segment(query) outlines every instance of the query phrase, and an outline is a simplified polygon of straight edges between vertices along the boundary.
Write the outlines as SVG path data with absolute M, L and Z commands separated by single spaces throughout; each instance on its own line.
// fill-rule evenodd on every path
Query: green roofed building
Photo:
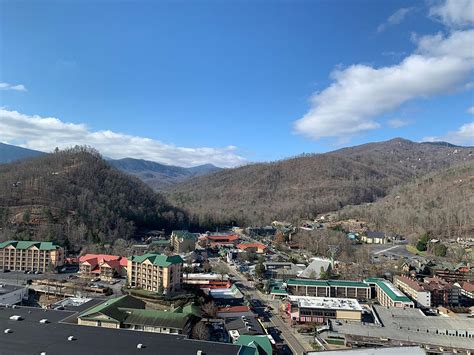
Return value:
M 161 311 L 145 309 L 145 302 L 130 295 L 126 295 L 106 301 L 87 310 L 78 316 L 78 324 L 82 325 L 103 327 L 110 328 L 121 328 L 158 333 L 177 334 L 189 335 L 193 323 L 201 317 L 194 305 L 189 305 L 168 311 Z
M 176 253 L 184 253 L 194 251 L 197 239 L 195 234 L 185 230 L 173 230 L 171 236 L 171 243 Z
M 182 271 L 183 259 L 178 255 L 169 256 L 164 254 L 152 253 L 148 253 L 140 256 L 129 256 L 127 269 L 128 283 L 129 287 L 134 288 L 138 288 L 159 293 L 173 293 L 181 288 L 182 278 Z
M 241 335 L 234 344 L 239 345 L 246 346 L 244 354 L 249 355 L 273 355 L 273 349 L 272 344 L 269 339 L 266 335 Z
M 371 286 L 375 287 L 376 294 L 377 300 L 382 306 L 395 307 L 403 307 L 414 308 L 414 304 L 412 300 L 406 296 L 406 295 L 390 282 L 388 280 L 376 278 L 367 278 L 364 282 Z
M 52 242 L 26 241 L 15 241 L 11 240 L 0 243 L 0 270 L 25 271 L 35 271 L 44 272 L 51 271 L 64 264 L 64 249 L 58 245 Z
M 298 279 L 290 279 L 286 282 L 288 294 L 302 296 L 325 297 L 352 298 L 362 300 L 366 300 L 370 299 L 370 286 L 363 282 L 358 281 L 336 280 L 326 280 Z

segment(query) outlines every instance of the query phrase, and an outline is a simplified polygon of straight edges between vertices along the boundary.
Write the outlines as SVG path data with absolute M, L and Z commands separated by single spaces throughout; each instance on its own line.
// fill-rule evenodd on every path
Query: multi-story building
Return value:
M 159 292 L 163 289 L 163 293 L 172 293 L 181 288 L 182 278 L 182 271 L 183 259 L 177 255 L 169 256 L 162 254 L 154 254 L 150 253 L 139 256 L 129 256 L 127 269 L 128 285 L 133 288 L 140 288 L 150 291 Z
M 287 307 L 287 311 L 293 323 L 316 323 L 323 324 L 329 319 L 337 319 L 355 321 L 361 321 L 362 315 L 362 308 L 357 300 L 352 299 L 338 298 L 310 297 L 306 296 L 288 296 Z
M 113 255 L 97 254 L 86 254 L 86 255 L 79 257 L 79 265 L 81 276 L 86 277 L 99 277 L 103 279 L 110 279 L 123 276 L 126 276 L 126 270 L 128 263 L 128 261 L 126 257 L 117 256 Z
M 286 284 L 288 293 L 292 295 L 322 297 L 328 297 L 353 298 L 363 300 L 367 300 L 371 298 L 370 287 L 369 285 L 363 282 L 339 280 L 327 280 L 329 281 L 321 280 L 297 279 L 289 279 Z
M 423 307 L 427 307 L 427 308 L 431 307 L 431 292 L 425 288 L 423 284 L 406 276 L 394 276 L 394 285 L 415 301 L 417 305 Z
M 370 278 L 363 281 L 375 288 L 376 296 L 377 300 L 382 306 L 393 307 L 403 307 L 414 308 L 414 303 L 402 292 L 390 282 L 387 280 L 375 278 Z
M 53 271 L 58 267 L 64 265 L 64 249 L 58 245 L 51 242 L 21 241 L 7 241 L 0 244 L 0 269 L 4 270 L 19 271 L 33 271 L 44 272 Z
M 441 278 L 436 276 L 434 277 L 425 277 L 423 287 L 431 292 L 431 306 L 455 306 L 459 305 L 460 301 L 460 289 L 452 284 Z
M 229 234 L 227 235 L 206 235 L 200 238 L 204 245 L 211 248 L 234 248 L 236 244 L 237 244 L 239 240 L 239 236 L 234 234 Z
M 188 231 L 184 230 L 177 230 L 173 231 L 170 238 L 172 247 L 176 253 L 184 253 L 194 251 L 197 239 L 196 235 Z

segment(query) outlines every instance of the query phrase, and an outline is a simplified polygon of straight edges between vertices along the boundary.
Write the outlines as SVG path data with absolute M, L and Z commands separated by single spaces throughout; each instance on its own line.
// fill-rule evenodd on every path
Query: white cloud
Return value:
M 104 156 L 115 158 L 131 157 L 155 161 L 167 164 L 189 167 L 207 163 L 211 163 L 221 167 L 230 167 L 240 165 L 246 162 L 244 158 L 236 154 L 236 147 L 232 146 L 221 148 L 199 147 L 195 148 L 179 147 L 148 138 L 133 136 L 108 130 L 102 131 L 92 131 L 84 124 L 67 123 L 53 117 L 32 116 L 0 108 L 0 141 L 18 144 L 28 148 L 44 151 L 51 151 L 56 147 L 65 148 L 77 145 L 88 145 L 98 149 Z
M 441 136 L 429 137 L 425 137 L 422 141 L 434 142 L 439 141 L 443 141 L 458 145 L 474 146 L 474 120 L 473 122 L 467 123 L 461 126 L 457 131 L 449 132 L 445 135 Z
M 405 19 L 407 15 L 415 9 L 414 7 L 409 7 L 411 8 L 401 8 L 399 9 L 390 16 L 385 22 L 381 24 L 377 27 L 377 31 L 378 33 L 382 32 L 388 28 L 388 27 L 399 24 Z
M 0 82 L 0 90 L 4 90 L 23 91 L 23 92 L 27 91 L 27 90 L 25 86 L 21 84 L 13 85 L 8 83 Z
M 411 124 L 412 122 L 408 120 L 400 119 L 394 118 L 396 119 L 391 119 L 387 121 L 388 125 L 393 128 L 400 128 Z
M 452 27 L 459 27 L 473 25 L 474 23 L 474 0 L 447 0 L 442 2 L 438 5 L 430 8 L 430 15 L 441 20 L 445 25 Z
M 471 114 L 474 114 L 474 106 L 472 106 L 468 108 L 467 112 Z
M 337 69 L 331 74 L 332 84 L 320 92 L 314 93 L 310 100 L 311 108 L 303 117 L 296 121 L 294 126 L 295 132 L 312 139 L 318 139 L 324 137 L 336 137 L 351 136 L 362 132 L 379 128 L 377 116 L 394 110 L 407 101 L 418 98 L 423 98 L 452 91 L 465 85 L 470 73 L 474 68 L 474 30 L 453 31 L 448 37 L 439 34 L 413 38 L 417 45 L 417 51 L 403 59 L 399 64 L 378 68 L 372 66 L 359 64 L 352 65 L 344 69 Z

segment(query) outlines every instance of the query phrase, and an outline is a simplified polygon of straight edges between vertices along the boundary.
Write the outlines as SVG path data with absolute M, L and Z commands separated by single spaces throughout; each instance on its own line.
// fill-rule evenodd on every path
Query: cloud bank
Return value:
M 470 146 L 474 146 L 474 121 L 465 124 L 460 127 L 455 131 L 449 132 L 445 135 L 441 136 L 435 136 L 427 137 L 423 138 L 423 141 L 432 142 L 440 141 L 444 141 L 455 144 L 459 145 Z
M 386 30 L 388 27 L 396 25 L 401 23 L 405 19 L 408 14 L 415 10 L 414 6 L 409 8 L 401 8 L 399 9 L 390 16 L 384 23 L 380 24 L 377 28 L 377 32 L 380 33 Z
M 310 99 L 310 110 L 294 123 L 294 131 L 310 139 L 319 139 L 325 137 L 347 138 L 357 134 L 382 127 L 377 119 L 380 115 L 394 110 L 406 102 L 419 98 L 424 98 L 453 91 L 465 86 L 468 78 L 474 67 L 474 29 L 454 30 L 447 35 L 440 33 L 412 38 L 416 45 L 416 50 L 396 65 L 377 68 L 369 65 L 355 64 L 343 69 L 336 69 L 331 74 L 332 83 L 322 91 L 314 93 Z M 448 22 L 465 23 L 467 20 L 456 15 L 450 15 Z M 436 10 L 440 17 L 443 12 L 459 14 L 450 10 Z M 449 9 L 459 2 L 448 2 L 444 3 Z
M 77 145 L 86 145 L 94 147 L 107 157 L 116 158 L 132 157 L 154 161 L 166 164 L 188 167 L 209 163 L 222 167 L 231 167 L 243 164 L 247 161 L 236 153 L 236 147 L 232 146 L 220 148 L 201 147 L 195 148 L 180 147 L 148 138 L 133 136 L 108 130 L 102 131 L 91 131 L 83 124 L 66 123 L 57 118 L 51 117 L 30 116 L 14 111 L 0 109 L 0 141 L 20 145 L 28 148 L 49 152 L 56 147 L 65 148 Z
M 6 90 L 19 91 L 26 92 L 27 90 L 25 86 L 21 84 L 19 84 L 15 85 L 3 82 L 0 82 L 0 90 Z

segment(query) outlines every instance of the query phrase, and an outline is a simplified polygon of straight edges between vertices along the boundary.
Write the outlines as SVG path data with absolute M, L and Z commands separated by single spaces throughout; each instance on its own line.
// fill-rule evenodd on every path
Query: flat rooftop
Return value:
M 112 354 L 116 355 L 143 354 L 190 354 L 194 355 L 200 350 L 205 354 L 238 354 L 242 347 L 236 345 L 187 339 L 182 336 L 161 334 L 121 329 L 111 329 L 96 327 L 82 326 L 64 323 L 60 320 L 70 317 L 75 312 L 67 311 L 46 310 L 38 308 L 22 307 L 10 308 L 0 307 L 0 354 L 19 355 L 44 352 L 48 355 L 81 355 L 86 354 L 95 355 Z M 13 315 L 20 315 L 24 320 L 15 321 L 8 318 Z M 50 322 L 43 325 L 38 321 L 45 318 Z M 11 329 L 12 333 L 5 334 L 4 329 Z M 143 344 L 145 348 L 137 349 L 137 344 Z M 71 341 L 66 340 L 70 336 L 74 336 L 75 340 Z
M 339 298 L 313 297 L 307 296 L 288 296 L 288 299 L 292 302 L 297 302 L 299 307 L 302 308 L 330 309 L 339 310 L 362 311 L 362 308 L 356 299 Z
M 17 290 L 25 288 L 24 286 L 13 285 L 9 284 L 0 283 L 0 295 L 5 294 L 9 294 L 7 293 L 13 292 Z

